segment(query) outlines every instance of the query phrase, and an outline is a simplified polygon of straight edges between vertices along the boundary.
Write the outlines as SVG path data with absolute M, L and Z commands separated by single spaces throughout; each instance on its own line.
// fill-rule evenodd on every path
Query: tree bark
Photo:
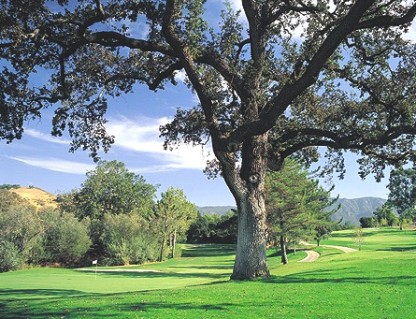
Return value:
M 266 208 L 264 194 L 264 186 L 266 159 L 266 155 L 264 151 L 267 138 L 267 135 L 255 137 L 245 142 L 242 151 L 242 165 L 239 174 L 235 173 L 231 174 L 225 173 L 224 177 L 228 185 L 236 200 L 238 211 L 238 228 L 236 258 L 231 279 L 236 280 L 243 280 L 269 276 L 269 272 L 266 259 L 267 221 Z
M 165 241 L 166 241 L 164 237 L 163 236 L 160 248 L 159 260 L 157 261 L 162 262 L 163 260 L 164 249 Z
M 171 258 L 174 258 L 175 256 L 176 242 L 177 234 L 176 229 L 171 236 L 171 250 L 172 248 L 171 253 Z
M 266 259 L 266 214 L 264 202 L 263 198 L 258 198 L 257 201 L 253 201 L 248 198 L 244 198 L 238 205 L 238 226 L 237 245 L 236 258 L 231 279 L 236 280 L 254 279 L 258 277 L 269 277 L 269 272 Z
M 281 256 L 281 263 L 284 264 L 288 264 L 287 250 L 286 247 L 286 239 L 285 237 L 281 235 L 280 238 Z

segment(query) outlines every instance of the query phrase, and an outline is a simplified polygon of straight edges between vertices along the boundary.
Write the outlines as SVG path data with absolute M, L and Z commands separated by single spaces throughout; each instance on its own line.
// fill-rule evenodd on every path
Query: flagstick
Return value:
M 97 269 L 97 265 L 98 267 L 97 263 L 98 264 L 97 262 L 95 265 L 96 266 L 95 269 L 95 279 L 96 281 Z

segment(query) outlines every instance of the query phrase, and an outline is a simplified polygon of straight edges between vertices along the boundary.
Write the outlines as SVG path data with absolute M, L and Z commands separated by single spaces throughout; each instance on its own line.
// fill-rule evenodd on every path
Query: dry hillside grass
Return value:
M 56 200 L 56 196 L 38 188 L 32 187 L 20 187 L 20 188 L 9 190 L 17 194 L 23 198 L 27 200 L 34 206 L 38 209 L 47 207 L 51 207 L 56 208 L 57 206 Z

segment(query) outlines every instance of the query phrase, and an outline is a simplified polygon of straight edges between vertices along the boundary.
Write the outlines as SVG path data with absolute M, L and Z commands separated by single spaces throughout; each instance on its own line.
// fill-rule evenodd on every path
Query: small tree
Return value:
M 174 259 L 177 238 L 178 234 L 185 234 L 191 224 L 196 218 L 198 212 L 194 204 L 190 203 L 182 190 L 173 188 L 171 187 L 165 192 L 161 194 L 161 198 L 158 202 L 156 211 L 152 222 L 154 222 L 154 227 L 156 227 L 160 237 L 160 248 L 159 261 L 163 260 L 165 246 L 168 240 L 171 250 L 170 257 Z
M 266 181 L 266 205 L 268 213 L 268 219 L 272 230 L 275 234 L 280 245 L 282 264 L 288 264 L 287 251 L 287 246 L 289 242 L 296 244 L 301 240 L 316 236 L 317 232 L 317 227 L 330 224 L 329 217 L 334 212 L 327 209 L 333 202 L 329 199 L 329 192 L 320 187 L 317 182 L 308 178 L 308 173 L 300 164 L 293 160 L 287 159 L 284 168 L 278 172 L 269 172 Z
M 360 251 L 362 247 L 364 240 L 364 235 L 363 228 L 361 227 L 359 227 L 355 229 L 354 234 L 355 240 L 358 247 L 359 252 Z
M 379 226 L 390 226 L 396 225 L 399 221 L 399 219 L 394 212 L 389 202 L 387 202 L 377 208 L 373 213 L 374 217 L 376 220 Z
M 394 170 L 393 169 L 390 175 L 389 183 L 387 186 L 390 191 L 388 199 L 388 203 L 396 209 L 399 216 L 399 224 L 400 230 L 402 230 L 404 221 L 408 218 L 413 220 L 415 223 L 416 219 L 415 209 L 416 207 L 416 171 L 415 167 L 406 169 L 402 167 L 399 168 Z

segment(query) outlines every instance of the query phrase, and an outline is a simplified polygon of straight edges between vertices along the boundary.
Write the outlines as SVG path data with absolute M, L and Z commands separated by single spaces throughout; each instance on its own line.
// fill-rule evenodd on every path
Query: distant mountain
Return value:
M 198 209 L 201 215 L 210 214 L 224 215 L 225 214 L 232 209 L 236 209 L 236 207 L 234 206 L 206 206 L 204 207 L 198 207 Z
M 374 211 L 380 206 L 384 204 L 386 200 L 381 198 L 375 197 L 364 197 L 352 199 L 340 198 L 333 206 L 341 205 L 340 209 L 331 217 L 335 221 L 339 221 L 342 217 L 342 223 L 348 222 L 358 226 L 360 217 L 368 217 L 372 216 Z
M 340 209 L 331 217 L 335 221 L 339 221 L 342 217 L 342 223 L 351 223 L 355 225 L 359 225 L 359 219 L 362 217 L 368 217 L 372 216 L 374 211 L 380 206 L 384 204 L 387 201 L 385 199 L 374 197 L 364 197 L 352 199 L 341 198 L 335 203 L 333 207 L 340 205 Z M 214 214 L 223 215 L 232 209 L 236 209 L 236 207 L 230 206 L 209 206 L 207 207 L 199 207 L 198 210 L 202 215 L 207 214 Z

